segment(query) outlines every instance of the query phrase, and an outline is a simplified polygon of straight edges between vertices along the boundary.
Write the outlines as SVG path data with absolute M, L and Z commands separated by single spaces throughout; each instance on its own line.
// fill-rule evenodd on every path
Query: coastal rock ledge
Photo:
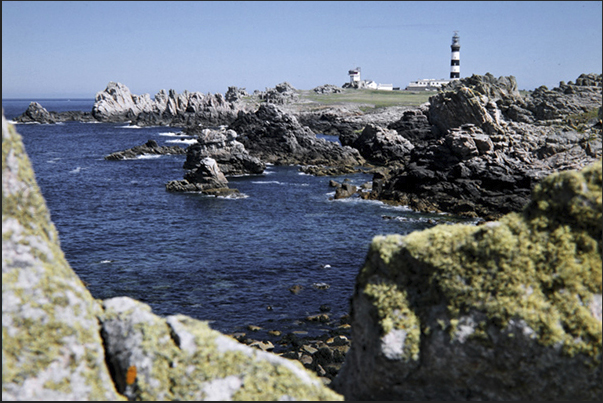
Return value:
M 246 346 L 210 328 L 207 323 L 180 315 L 161 317 L 153 314 L 148 305 L 126 297 L 119 297 L 101 301 L 95 300 L 67 262 L 59 245 L 58 234 L 51 220 L 20 137 L 2 115 L 2 400 L 318 400 L 342 400 L 340 396 L 325 386 L 316 375 L 305 370 L 300 363 Z
M 440 226 L 406 235 L 375 236 L 357 280 L 352 302 L 352 346 L 332 387 L 347 399 L 366 400 L 603 400 L 602 353 L 602 164 L 600 160 L 580 171 L 566 171 L 549 176 L 535 187 L 530 201 L 522 212 L 508 214 L 499 221 L 477 226 Z

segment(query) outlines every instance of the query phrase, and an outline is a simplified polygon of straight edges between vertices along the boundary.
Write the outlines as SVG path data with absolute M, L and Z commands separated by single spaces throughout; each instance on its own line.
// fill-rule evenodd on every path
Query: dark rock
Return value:
M 283 165 L 296 165 L 359 166 L 364 162 L 358 151 L 349 147 L 342 147 L 338 144 L 322 139 L 318 139 L 310 129 L 299 124 L 295 117 L 284 112 L 274 105 L 270 104 L 262 104 L 255 113 L 245 113 L 241 112 L 237 118 L 229 127 L 239 134 L 239 140 L 245 147 L 251 155 L 259 158 L 263 161 Z
M 434 126 L 429 134 L 422 112 L 406 113 L 400 120 L 389 126 L 396 129 L 401 136 L 413 140 L 414 148 L 407 158 L 406 164 L 374 175 L 371 197 L 403 204 L 422 211 L 443 211 L 466 216 L 493 219 L 512 211 L 519 211 L 528 201 L 531 188 L 548 174 L 561 170 L 578 169 L 601 157 L 601 130 L 596 127 L 597 122 L 575 129 L 565 126 L 561 120 L 556 124 L 541 121 L 533 99 L 556 99 L 550 104 L 555 112 L 545 117 L 556 117 L 592 107 L 593 99 L 601 102 L 600 89 L 597 94 L 594 87 L 577 87 L 568 95 L 556 88 L 550 96 L 545 89 L 538 89 L 530 96 L 522 98 L 519 94 L 513 77 L 474 76 L 454 82 L 437 95 L 430 98 L 429 119 Z M 512 120 L 520 112 L 530 118 L 517 122 Z M 581 101 L 575 94 L 581 91 L 590 94 Z
M 344 92 L 342 88 L 335 85 L 327 84 L 320 86 L 314 88 L 313 90 L 315 93 L 322 94 L 328 94 L 339 93 Z
M 261 174 L 265 168 L 265 164 L 256 157 L 250 155 L 243 144 L 237 141 L 237 133 L 233 130 L 222 127 L 218 129 L 202 129 L 197 126 L 191 128 L 185 129 L 185 133 L 197 137 L 197 142 L 187 148 L 187 158 L 184 164 L 184 169 L 195 169 L 200 163 L 200 161 L 207 157 L 215 159 L 222 172 L 225 176 L 253 174 Z
M 364 129 L 360 135 L 351 143 L 352 147 L 358 149 L 361 155 L 368 161 L 375 164 L 386 165 L 401 163 L 409 158 L 410 153 L 414 147 L 412 143 L 404 137 L 398 134 L 396 130 L 385 129 L 381 127 L 369 124 Z
M 357 187 L 348 183 L 343 183 L 342 185 L 336 188 L 334 199 L 339 199 L 348 198 L 355 194 L 357 191 Z
M 186 149 L 179 146 L 159 146 L 155 140 L 148 140 L 148 142 L 143 145 L 134 147 L 123 151 L 113 153 L 105 156 L 105 160 L 119 160 L 134 159 L 139 156 L 144 155 L 161 155 L 182 154 L 186 154 Z
M 44 123 L 56 123 L 56 121 L 46 109 L 42 107 L 39 103 L 35 102 L 31 102 L 29 105 L 27 110 L 21 115 L 16 118 L 15 117 L 15 121 L 23 123 L 33 122 Z
M 23 123 L 30 123 L 35 122 L 45 124 L 52 124 L 62 122 L 74 121 L 89 122 L 97 121 L 90 112 L 74 111 L 60 112 L 48 111 L 36 102 L 32 102 L 24 113 L 14 119 L 16 122 Z

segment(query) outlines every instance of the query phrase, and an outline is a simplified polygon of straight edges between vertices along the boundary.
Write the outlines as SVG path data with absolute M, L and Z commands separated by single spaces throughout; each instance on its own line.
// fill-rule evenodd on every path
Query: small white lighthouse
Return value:
M 350 84 L 357 87 L 360 83 L 360 71 L 361 71 L 360 67 L 358 67 L 355 69 L 349 70 L 348 75 L 349 73 L 350 79 Z
M 457 31 L 455 31 L 452 39 L 451 52 L 451 61 L 450 80 L 460 79 L 460 38 Z

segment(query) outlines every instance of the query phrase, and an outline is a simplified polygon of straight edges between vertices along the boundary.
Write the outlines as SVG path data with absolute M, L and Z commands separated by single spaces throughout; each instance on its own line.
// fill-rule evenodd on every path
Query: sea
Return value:
M 333 177 L 317 177 L 301 173 L 298 166 L 268 166 L 263 174 L 228 178 L 230 187 L 238 189 L 243 197 L 231 198 L 208 196 L 197 193 L 170 193 L 165 190 L 166 182 L 183 179 L 185 155 L 167 156 L 141 156 L 133 160 L 107 161 L 105 155 L 156 140 L 161 145 L 179 145 L 185 148 L 196 141 L 174 127 L 138 127 L 127 124 L 66 122 L 57 124 L 17 124 L 53 221 L 59 233 L 61 247 L 72 268 L 86 284 L 92 295 L 99 299 L 127 296 L 149 304 L 157 315 L 183 314 L 208 322 L 212 328 L 225 333 L 246 331 L 248 325 L 311 336 L 323 333 L 348 314 L 357 274 L 363 265 L 372 239 L 379 234 L 405 234 L 439 225 L 476 222 L 449 215 L 416 213 L 408 208 L 355 198 L 334 200 L 334 189 L 328 185 L 331 179 L 341 182 L 346 179 L 359 186 L 372 180 L 372 175 L 364 173 Z M 49 111 L 91 111 L 94 99 L 2 99 L 2 106 L 6 118 L 10 121 L 25 111 L 32 100 L 38 102 Z M 327 312 L 332 322 L 308 322 L 305 317 Z M 332 141 L 338 141 L 336 137 L 317 135 Z M 297 294 L 289 290 L 299 285 Z

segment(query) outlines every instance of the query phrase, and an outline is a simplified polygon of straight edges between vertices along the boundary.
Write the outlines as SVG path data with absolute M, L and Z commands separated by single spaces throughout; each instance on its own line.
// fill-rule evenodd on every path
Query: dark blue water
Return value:
M 335 192 L 328 185 L 331 178 L 342 182 L 345 177 L 359 185 L 372 179 L 372 175 L 358 174 L 333 178 L 302 175 L 296 166 L 269 166 L 264 175 L 229 178 L 230 186 L 247 196 L 239 199 L 215 198 L 192 193 L 178 194 L 165 192 L 165 182 L 183 178 L 185 155 L 120 161 L 105 161 L 105 155 L 155 140 L 161 145 L 180 144 L 179 129 L 161 127 L 133 128 L 123 124 L 98 124 L 74 122 L 54 125 L 22 124 L 16 125 L 35 170 L 37 179 L 60 235 L 61 245 L 71 266 L 87 284 L 93 296 L 100 299 L 127 296 L 146 302 L 160 315 L 180 313 L 211 322 L 212 327 L 224 332 L 236 331 L 251 323 L 268 329 L 318 331 L 328 325 L 307 326 L 299 323 L 307 316 L 319 313 L 320 305 L 328 305 L 334 322 L 348 312 L 356 275 L 362 265 L 372 238 L 377 234 L 404 233 L 458 220 L 450 216 L 418 214 L 403 208 L 358 199 L 330 200 Z M 38 100 L 48 111 L 91 110 L 94 100 Z M 4 115 L 10 120 L 26 110 L 30 100 L 3 100 Z M 288 291 L 294 284 L 304 288 L 297 295 Z M 327 290 L 313 288 L 314 283 L 325 283 L 330 286 Z

